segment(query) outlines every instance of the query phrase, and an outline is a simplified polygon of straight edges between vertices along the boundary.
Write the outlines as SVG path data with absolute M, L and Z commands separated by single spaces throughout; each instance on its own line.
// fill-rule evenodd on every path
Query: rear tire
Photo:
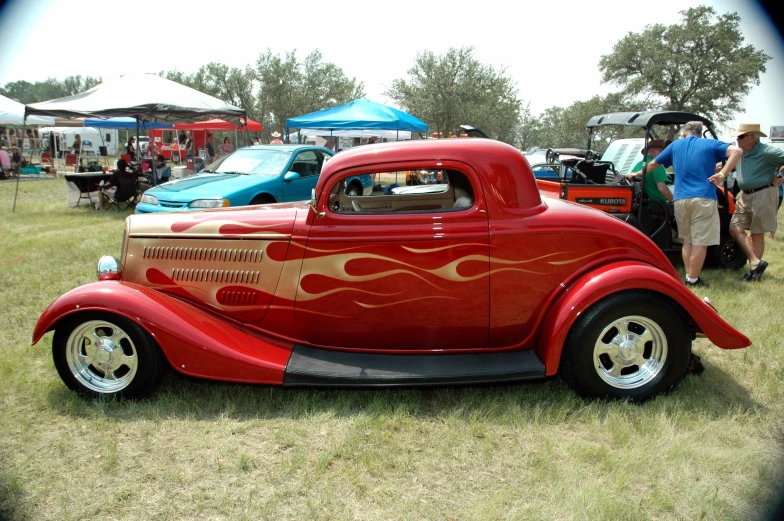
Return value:
M 721 269 L 732 270 L 738 270 L 744 267 L 747 262 L 745 255 L 731 235 L 728 233 L 722 233 L 720 239 L 719 245 L 709 247 L 707 255 L 711 265 Z
M 65 319 L 56 329 L 52 346 L 55 366 L 61 378 L 68 388 L 79 393 L 95 397 L 104 396 L 137 399 L 147 396 L 157 388 L 163 376 L 167 362 L 161 350 L 143 329 L 127 318 L 109 313 L 99 312 L 88 312 Z
M 351 184 L 346 190 L 346 195 L 350 197 L 355 197 L 363 195 L 363 191 L 361 185 L 357 183 L 351 183 Z
M 685 320 L 670 301 L 651 293 L 630 291 L 609 296 L 590 307 L 572 326 L 563 349 L 560 372 L 567 383 L 582 397 L 602 397 L 643 401 L 667 391 L 683 378 L 691 356 L 691 340 Z

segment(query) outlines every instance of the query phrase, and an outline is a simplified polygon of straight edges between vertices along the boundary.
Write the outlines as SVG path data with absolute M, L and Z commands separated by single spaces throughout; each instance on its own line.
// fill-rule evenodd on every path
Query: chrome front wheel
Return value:
M 115 393 L 124 389 L 133 381 L 138 369 L 138 352 L 131 337 L 117 325 L 107 321 L 96 320 L 83 323 L 73 330 L 67 341 L 66 356 L 69 369 L 79 383 L 90 390 L 99 393 Z
M 125 398 L 141 398 L 154 390 L 162 378 L 166 362 L 160 349 L 140 326 L 127 318 L 109 313 L 91 312 L 67 318 L 57 325 L 52 346 L 55 365 L 64 383 L 74 391 L 95 396 L 117 396 Z

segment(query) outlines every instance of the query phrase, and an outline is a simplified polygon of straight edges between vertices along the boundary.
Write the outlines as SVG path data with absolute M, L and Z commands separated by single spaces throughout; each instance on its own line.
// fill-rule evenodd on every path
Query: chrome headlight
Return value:
M 120 262 L 115 257 L 106 255 L 99 259 L 97 267 L 98 280 L 119 280 L 122 272 L 122 267 Z
M 158 201 L 156 197 L 152 195 L 144 194 L 141 199 L 141 203 L 144 203 L 154 205 L 158 205 Z
M 194 208 L 212 208 L 229 207 L 231 202 L 227 199 L 204 199 L 202 200 L 198 200 L 192 201 L 189 205 L 189 207 Z

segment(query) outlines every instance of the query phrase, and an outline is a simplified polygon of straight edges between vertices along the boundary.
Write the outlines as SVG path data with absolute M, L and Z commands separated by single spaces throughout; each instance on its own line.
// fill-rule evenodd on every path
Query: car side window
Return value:
M 333 187 L 330 195 L 329 206 L 332 211 L 343 213 L 350 212 L 378 213 L 399 212 L 414 212 L 421 213 L 465 210 L 472 207 L 474 202 L 474 191 L 466 174 L 453 170 L 418 169 L 420 170 L 379 172 L 369 174 L 373 183 L 372 193 L 368 195 L 351 195 L 357 193 L 347 189 L 346 184 L 351 178 L 343 179 Z
M 298 173 L 302 177 L 318 176 L 321 168 L 322 158 L 321 153 L 313 150 L 306 150 L 297 154 L 289 170 Z

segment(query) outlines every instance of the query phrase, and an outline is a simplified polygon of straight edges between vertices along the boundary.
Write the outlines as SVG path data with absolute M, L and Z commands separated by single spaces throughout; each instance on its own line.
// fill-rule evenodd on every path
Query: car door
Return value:
M 283 201 L 297 201 L 309 199 L 311 196 L 312 190 L 316 185 L 323 160 L 323 156 L 321 152 L 316 150 L 303 150 L 293 155 L 290 164 L 288 168 L 288 172 L 295 172 L 299 174 L 299 178 L 290 180 L 284 180 L 283 193 Z M 285 179 L 286 172 L 283 173 Z
M 304 340 L 314 345 L 376 350 L 442 350 L 486 348 L 488 341 L 489 309 L 489 241 L 487 212 L 476 175 L 465 164 L 453 165 L 450 181 L 460 175 L 474 198 L 464 196 L 465 190 L 447 181 L 440 190 L 397 190 L 398 182 L 405 183 L 405 171 L 383 172 L 351 171 L 326 189 L 330 196 L 321 195 L 309 231 L 295 303 L 295 323 Z M 374 173 L 380 185 L 368 196 L 346 195 L 345 184 L 351 176 Z

